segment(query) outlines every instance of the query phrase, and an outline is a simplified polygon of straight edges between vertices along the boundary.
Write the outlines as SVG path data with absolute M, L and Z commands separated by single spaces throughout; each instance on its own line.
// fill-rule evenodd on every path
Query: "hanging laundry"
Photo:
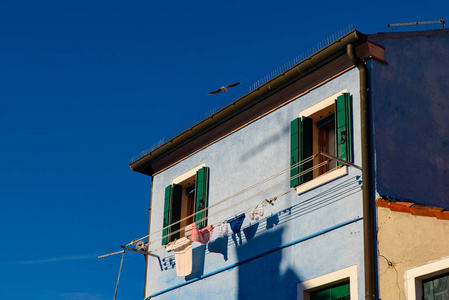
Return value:
M 187 276 L 191 274 L 192 270 L 192 241 L 184 237 L 170 243 L 166 245 L 166 251 L 174 251 L 175 261 L 176 266 L 177 276 Z
M 223 238 L 223 237 L 228 235 L 228 228 L 227 223 L 228 222 L 225 221 L 221 222 L 218 226 L 219 237 Z
M 234 233 L 238 233 L 239 232 L 245 218 L 245 214 L 244 213 L 229 220 L 228 221 L 229 225 L 230 224 L 231 229 Z
M 260 217 L 262 217 L 264 214 L 264 209 L 262 205 L 259 205 L 249 213 L 251 214 L 249 215 L 251 220 L 255 220 L 258 221 Z
M 206 244 L 210 241 L 214 228 L 212 225 L 207 226 L 204 228 L 200 230 L 197 227 L 195 223 L 193 223 L 185 227 L 185 237 L 192 241 L 194 241 L 202 243 L 202 244 Z

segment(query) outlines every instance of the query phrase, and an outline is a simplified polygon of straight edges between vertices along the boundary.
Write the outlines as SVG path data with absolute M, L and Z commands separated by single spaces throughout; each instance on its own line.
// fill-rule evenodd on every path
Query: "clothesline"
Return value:
M 258 205 L 268 204 L 275 205 L 271 202 L 273 202 L 292 191 L 296 189 L 295 188 L 291 188 L 287 190 L 269 199 L 273 199 L 271 200 L 267 200 L 267 199 L 256 205 Z M 247 207 L 247 208 L 234 214 L 235 216 L 240 215 L 249 211 L 253 209 L 255 207 L 253 206 L 249 207 Z M 163 245 L 155 249 L 153 249 L 150 251 L 148 252 L 153 252 L 157 251 L 166 247 L 167 246 Z M 220 221 L 215 223 L 212 225 L 216 227 L 220 224 L 224 221 Z M 335 170 L 336 168 L 333 169 L 328 172 Z
M 269 199 L 275 199 L 277 199 L 276 200 L 285 195 L 290 192 L 294 190 L 296 188 L 291 188 Z M 253 206 L 249 207 L 247 207 L 247 208 L 234 214 L 236 216 L 240 215 L 249 211 L 253 209 L 255 207 Z M 165 248 L 165 245 L 162 245 L 155 249 L 153 249 L 150 251 L 148 252 L 154 252 L 159 250 Z M 213 226 L 216 227 L 224 221 L 220 221 L 215 223 L 214 222 Z M 265 203 L 268 204 L 267 202 L 269 201 L 265 200 L 256 205 L 261 205 Z M 159 240 L 161 240 L 160 238 Z
M 295 186 L 275 196 L 269 200 L 266 199 L 260 203 L 254 208 L 254 205 L 234 214 L 234 218 L 223 221 L 217 222 L 200 230 L 196 226 L 194 222 L 184 227 L 186 235 L 167 244 L 151 250 L 146 250 L 150 253 L 164 248 L 168 251 L 174 251 L 177 276 L 187 276 L 191 274 L 192 270 L 192 256 L 193 242 L 198 242 L 202 244 L 207 244 L 211 241 L 214 229 L 214 227 L 218 227 L 219 234 L 219 238 L 222 238 L 228 235 L 228 223 L 230 223 L 231 230 L 235 234 L 239 233 L 245 218 L 244 213 L 252 209 L 250 216 L 251 219 L 258 221 L 260 217 L 264 215 L 264 210 L 262 206 L 266 206 L 268 203 L 274 206 L 273 202 L 279 198 L 296 189 Z M 327 160 L 313 167 L 308 169 L 307 172 L 320 167 L 330 162 Z M 336 168 L 329 171 L 332 171 L 339 167 Z
M 326 160 L 302 172 L 290 177 L 286 180 L 280 182 L 270 187 L 244 199 L 236 203 L 235 203 L 201 219 L 194 221 L 197 222 L 201 222 L 224 211 L 234 207 L 242 203 L 252 199 L 270 190 L 280 186 L 288 182 L 293 179 L 297 178 L 305 174 L 323 166 L 330 161 Z M 212 205 L 207 208 L 171 224 L 170 225 L 138 239 L 135 239 L 127 245 L 133 244 L 137 242 L 162 231 L 163 229 L 168 228 L 183 221 L 188 219 L 193 216 L 216 205 Z M 161 240 L 172 235 L 182 231 L 186 227 L 182 227 L 175 231 L 169 233 L 155 240 L 150 241 L 150 244 Z M 220 201 L 221 203 L 224 201 Z
M 254 188 L 295 168 L 301 165 L 311 161 L 316 158 L 320 154 L 315 154 L 297 163 L 266 178 L 240 191 L 217 202 L 208 206 L 201 210 L 196 212 L 168 225 L 145 236 L 138 239 L 132 239 L 134 240 L 126 245 L 128 246 L 146 238 L 163 231 L 163 230 L 180 223 L 188 219 L 222 203 L 246 192 Z M 301 173 L 293 176 L 287 181 L 289 181 L 292 179 L 297 178 L 310 171 L 309 169 Z M 179 232 L 180 231 L 169 233 L 172 234 Z
M 282 181 L 268 188 L 257 193 L 229 206 L 222 209 L 208 216 L 194 222 L 201 222 L 210 218 L 231 208 L 233 208 L 245 202 L 263 194 L 290 181 L 292 179 L 303 175 L 307 173 L 323 166 L 329 162 L 326 160 L 321 163 L 298 174 L 292 177 L 287 180 Z M 184 226 L 175 231 L 156 239 L 151 241 L 150 244 L 160 241 L 165 238 L 180 232 L 185 229 L 186 226 Z M 249 208 L 244 210 L 243 212 L 234 214 L 237 215 L 252 209 L 256 206 L 254 205 Z M 214 224 L 220 224 L 224 220 L 222 220 Z M 265 200 L 256 205 L 264 204 Z M 290 188 L 287 192 L 288 192 L 296 188 Z M 134 242 L 138 241 L 138 240 L 134 240 Z M 139 240 L 146 238 L 144 237 Z M 277 197 L 277 196 L 274 197 L 269 199 Z M 156 250 L 151 250 L 154 251 Z

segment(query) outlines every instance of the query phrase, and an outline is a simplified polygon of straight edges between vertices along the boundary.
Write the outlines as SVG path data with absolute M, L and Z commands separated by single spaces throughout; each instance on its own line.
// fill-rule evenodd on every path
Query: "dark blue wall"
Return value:
M 388 34 L 383 35 L 384 40 L 374 40 L 386 48 L 385 59 L 389 65 L 372 62 L 371 84 L 374 128 L 374 141 L 377 190 L 379 194 L 390 197 L 424 204 L 449 208 L 449 82 L 448 78 L 449 68 L 449 30 L 438 30 L 418 33 Z

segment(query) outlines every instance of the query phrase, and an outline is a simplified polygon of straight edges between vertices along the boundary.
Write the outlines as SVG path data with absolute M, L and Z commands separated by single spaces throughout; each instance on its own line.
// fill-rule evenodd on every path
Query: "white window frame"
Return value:
M 311 292 L 324 288 L 349 280 L 350 287 L 350 291 L 351 299 L 358 299 L 357 271 L 357 264 L 349 267 L 321 276 L 302 282 L 297 285 L 297 300 L 310 300 L 310 296 Z
M 417 267 L 406 270 L 406 281 L 407 299 L 422 299 L 423 295 L 422 284 L 423 280 L 437 276 L 449 272 L 449 257 L 441 260 L 433 262 Z
M 206 166 L 205 162 L 204 164 L 203 162 L 202 164 L 184 173 L 177 177 L 172 180 L 172 184 L 178 184 L 191 177 L 196 175 L 196 172 L 200 169 Z
M 329 182 L 339 178 L 348 174 L 348 169 L 347 165 L 344 165 L 339 168 L 325 173 L 305 183 L 301 184 L 296 187 L 296 193 L 301 194 Z M 299 112 L 299 118 L 303 117 L 307 117 L 329 106 L 333 105 L 336 98 L 344 93 L 347 93 L 347 89 L 344 89 L 339 92 L 323 100 L 303 111 Z

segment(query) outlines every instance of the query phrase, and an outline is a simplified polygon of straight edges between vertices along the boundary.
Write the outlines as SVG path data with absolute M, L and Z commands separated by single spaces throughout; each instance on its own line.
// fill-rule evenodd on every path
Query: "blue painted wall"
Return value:
M 372 62 L 371 86 L 374 123 L 374 134 L 377 190 L 379 194 L 393 198 L 442 207 L 449 209 L 449 104 L 449 29 L 418 33 L 412 38 L 409 33 L 380 35 L 381 40 L 374 40 L 386 48 L 385 59 L 389 65 Z
M 149 257 L 146 297 L 158 292 L 242 261 L 276 247 L 307 236 L 362 215 L 360 171 L 350 167 L 348 175 L 300 195 L 293 191 L 279 198 L 273 206 L 266 206 L 264 217 L 257 223 L 246 218 L 240 234 L 219 238 L 217 231 L 208 245 L 193 244 L 193 274 L 187 277 L 176 277 L 173 252 L 166 252 L 164 248 L 153 252 L 161 256 L 161 266 L 155 257 Z M 154 176 L 151 228 L 153 232 L 162 228 L 164 188 L 176 177 L 203 163 L 210 168 L 210 189 L 209 204 L 215 203 L 282 170 L 289 168 L 290 154 L 290 121 L 297 117 L 299 112 L 346 88 L 353 96 L 354 126 L 354 163 L 361 165 L 360 138 L 359 74 L 357 68 L 351 70 L 302 96 L 294 101 L 160 173 Z M 353 265 L 358 265 L 358 287 L 360 296 L 364 294 L 363 267 L 363 246 L 362 221 L 358 221 L 307 240 L 271 253 L 236 267 L 157 296 L 155 299 L 246 299 L 250 298 L 269 299 L 297 299 L 297 283 Z M 271 181 L 211 209 L 209 216 L 226 207 L 234 207 L 210 218 L 209 225 L 231 217 L 236 213 L 256 205 L 262 201 L 289 190 L 288 182 L 240 205 L 236 203 L 264 189 L 289 178 L 289 172 Z M 151 245 L 150 249 L 160 248 L 159 241 Z M 160 238 L 159 233 L 151 239 Z

